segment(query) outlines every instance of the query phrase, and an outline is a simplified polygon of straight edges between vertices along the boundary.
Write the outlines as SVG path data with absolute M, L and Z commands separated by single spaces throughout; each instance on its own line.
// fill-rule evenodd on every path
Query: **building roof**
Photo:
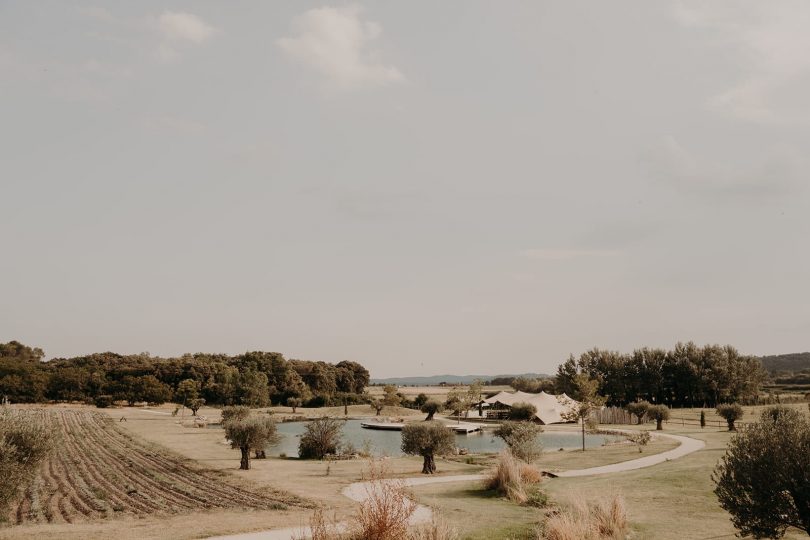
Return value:
M 568 421 L 562 417 L 567 412 L 579 404 L 565 394 L 557 395 L 549 394 L 543 391 L 537 394 L 529 393 L 518 391 L 510 393 L 502 391 L 490 398 L 484 400 L 484 402 L 491 405 L 498 403 L 510 407 L 517 403 L 528 403 L 535 406 L 537 411 L 535 416 L 544 424 L 559 423 Z

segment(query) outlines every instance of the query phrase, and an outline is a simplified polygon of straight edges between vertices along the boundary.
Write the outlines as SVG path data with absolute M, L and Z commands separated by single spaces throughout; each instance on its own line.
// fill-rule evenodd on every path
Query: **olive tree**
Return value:
M 514 456 L 528 463 L 535 461 L 542 453 L 542 445 L 538 438 L 539 434 L 543 432 L 542 426 L 529 422 L 523 422 L 505 421 L 494 432 L 494 434 L 504 440 Z
M 276 445 L 279 441 L 276 425 L 273 419 L 267 416 L 249 416 L 241 419 L 231 419 L 224 424 L 226 438 L 231 444 L 232 448 L 237 448 L 241 451 L 240 470 L 250 470 L 250 450 L 262 451 L 268 446 Z
M 722 507 L 732 515 L 732 522 L 742 536 L 753 536 L 757 538 L 782 538 L 789 527 L 795 527 L 810 535 L 810 467 L 807 460 L 810 455 L 810 421 L 799 412 L 785 407 L 773 407 L 763 411 L 758 422 L 744 428 L 729 442 L 726 452 L 715 469 L 712 478 L 716 485 L 714 490 Z
M 342 438 L 342 430 L 346 421 L 335 418 L 323 417 L 308 422 L 302 435 L 299 442 L 299 457 L 303 459 L 322 459 L 329 454 L 337 454 Z
M 429 399 L 420 408 L 421 412 L 428 414 L 424 421 L 429 421 L 433 420 L 435 414 L 442 410 L 442 404 L 434 399 Z
M 297 397 L 289 397 L 286 402 L 288 407 L 291 407 L 293 413 L 296 413 L 298 407 L 302 406 L 302 399 Z
M 202 398 L 196 398 L 189 401 L 187 405 L 190 410 L 191 408 L 192 414 L 196 416 L 198 411 L 206 402 L 206 400 Z
M 647 412 L 648 416 L 656 421 L 656 430 L 663 430 L 662 422 L 670 418 L 670 409 L 664 405 L 660 404 L 656 405 L 652 405 L 648 408 Z
M 639 425 L 642 424 L 643 419 L 647 412 L 651 404 L 645 400 L 628 404 L 626 407 L 626 409 L 629 413 L 637 418 L 637 422 Z
M 744 413 L 742 406 L 736 403 L 730 404 L 720 404 L 716 409 L 717 414 L 726 420 L 728 427 L 728 431 L 736 431 L 735 422 L 743 417 Z
M 443 455 L 451 453 L 455 450 L 455 436 L 452 430 L 439 422 L 432 421 L 428 422 L 413 423 L 405 425 L 402 431 L 402 440 L 401 449 L 406 454 L 423 456 L 422 474 L 432 474 L 436 472 L 435 455 Z
M 249 407 L 242 405 L 238 405 L 236 406 L 227 406 L 222 409 L 221 414 L 221 421 L 223 425 L 229 422 L 243 420 L 250 416 L 251 411 Z
M 29 482 L 40 464 L 47 456 L 51 450 L 53 441 L 52 433 L 41 424 L 37 422 L 35 416 L 38 412 L 25 412 L 4 407 L 0 407 L 0 479 L 0 515 L 4 515 L 6 509 L 11 502 L 16 499 L 20 489 Z

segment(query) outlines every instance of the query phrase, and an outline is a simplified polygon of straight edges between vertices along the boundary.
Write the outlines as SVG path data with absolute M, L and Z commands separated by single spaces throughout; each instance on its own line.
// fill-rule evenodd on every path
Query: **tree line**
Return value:
M 575 396 L 577 376 L 583 373 L 598 382 L 598 393 L 606 398 L 609 405 L 621 406 L 643 400 L 672 407 L 699 406 L 714 407 L 722 403 L 753 403 L 757 401 L 761 386 L 767 375 L 758 357 L 740 354 L 733 346 L 707 345 L 702 347 L 689 343 L 679 343 L 671 350 L 655 348 L 639 348 L 628 354 L 594 348 L 576 358 L 572 355 L 558 368 L 554 381 L 554 391 Z
M 199 397 L 209 404 L 261 407 L 271 404 L 284 404 L 291 398 L 299 400 L 302 405 L 317 406 L 359 401 L 369 380 L 369 371 L 357 362 L 345 361 L 334 364 L 318 361 L 287 359 L 280 353 L 255 351 L 237 355 L 198 353 L 172 358 L 155 357 L 148 354 L 124 355 L 111 352 L 97 353 L 69 358 L 58 358 L 45 362 L 43 350 L 13 341 L 0 345 L 0 400 L 7 399 L 13 402 L 72 401 L 94 401 L 101 396 L 130 403 L 143 402 L 160 403 L 174 400 L 179 388 L 194 386 Z

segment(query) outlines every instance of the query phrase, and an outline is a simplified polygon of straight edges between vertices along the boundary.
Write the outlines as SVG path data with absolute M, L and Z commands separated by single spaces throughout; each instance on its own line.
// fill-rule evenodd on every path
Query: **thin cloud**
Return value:
M 764 123 L 810 123 L 810 112 L 806 105 L 806 96 L 810 90 L 810 34 L 807 30 L 810 25 L 810 4 L 804 1 L 762 2 L 757 1 L 728 3 L 708 2 L 683 2 L 676 5 L 675 18 L 683 27 L 710 32 L 718 45 L 737 57 L 737 61 L 743 73 L 737 83 L 709 98 L 708 105 L 715 110 L 743 120 Z
M 679 191 L 702 198 L 707 197 L 726 200 L 730 199 L 751 199 L 755 201 L 761 201 L 763 197 L 780 197 L 797 191 L 802 185 L 801 171 L 805 160 L 795 152 L 785 148 L 771 150 L 752 164 L 744 165 L 700 158 L 672 137 L 667 137 L 657 145 L 649 149 L 643 158 L 654 177 L 671 185 Z
M 620 251 L 616 250 L 594 249 L 542 249 L 527 249 L 520 252 L 522 257 L 532 260 L 548 260 L 553 261 L 568 260 L 580 258 L 605 257 L 611 257 L 619 255 Z
M 156 56 L 162 63 L 172 63 L 178 61 L 182 56 L 184 47 L 201 45 L 213 37 L 219 31 L 199 17 L 191 13 L 166 11 L 157 18 L 157 26 L 163 38 L 156 51 Z
M 346 89 L 351 88 L 381 86 L 404 81 L 404 75 L 394 66 L 383 63 L 373 45 L 383 32 L 379 23 L 363 19 L 359 6 L 348 6 L 339 8 L 325 7 L 310 10 L 295 19 L 292 24 L 293 36 L 279 39 L 276 43 L 289 57 L 321 73 L 329 82 L 338 87 Z
M 158 17 L 158 24 L 163 35 L 168 39 L 172 40 L 190 42 L 196 44 L 204 43 L 218 31 L 198 16 L 188 13 L 166 11 Z

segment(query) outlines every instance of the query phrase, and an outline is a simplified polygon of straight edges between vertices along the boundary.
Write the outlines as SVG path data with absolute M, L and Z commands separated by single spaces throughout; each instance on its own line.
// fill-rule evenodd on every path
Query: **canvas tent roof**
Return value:
M 502 391 L 490 398 L 484 400 L 484 402 L 491 405 L 499 403 L 510 407 L 517 403 L 528 403 L 533 405 L 537 408 L 536 418 L 540 420 L 543 424 L 547 424 L 565 422 L 563 415 L 578 403 L 564 394 L 557 396 L 549 394 L 543 391 L 538 394 L 529 393 L 518 391 L 511 393 Z

